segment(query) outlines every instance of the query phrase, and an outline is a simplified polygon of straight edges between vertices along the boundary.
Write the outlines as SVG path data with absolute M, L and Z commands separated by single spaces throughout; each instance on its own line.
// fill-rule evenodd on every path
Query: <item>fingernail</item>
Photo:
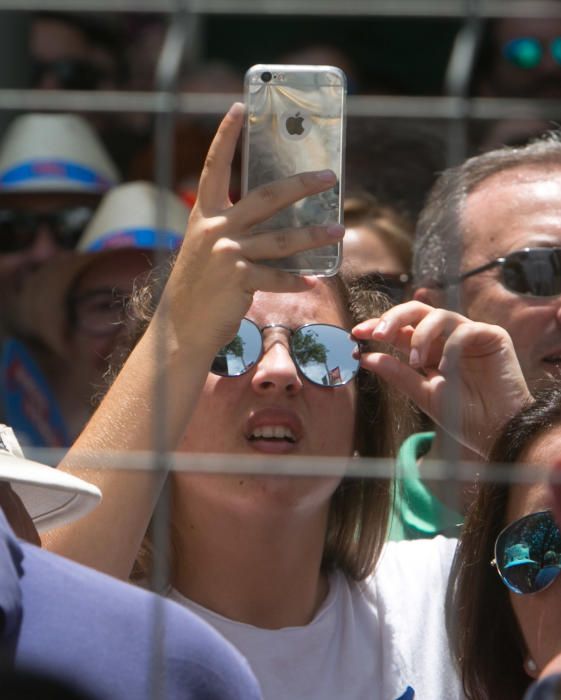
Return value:
M 443 374 L 446 374 L 446 372 L 448 368 L 448 361 L 446 357 L 442 357 L 440 361 L 438 366 L 438 370 Z
M 241 114 L 245 111 L 245 107 L 243 103 L 238 102 L 234 102 L 230 108 L 228 112 L 229 116 L 231 116 L 235 117 Z
M 336 178 L 335 173 L 331 170 L 327 169 L 329 170 L 325 170 L 317 172 L 316 175 L 319 180 L 326 182 L 336 182 Z
M 409 360 L 409 364 L 414 367 L 419 366 L 420 364 L 420 357 L 419 352 L 416 348 L 412 348 L 410 353 Z
M 332 224 L 327 227 L 326 231 L 329 236 L 335 237 L 339 238 L 344 236 L 345 231 L 345 227 L 340 224 Z
M 387 322 L 383 320 L 381 320 L 377 325 L 374 331 L 374 333 L 379 334 L 384 334 L 387 329 Z

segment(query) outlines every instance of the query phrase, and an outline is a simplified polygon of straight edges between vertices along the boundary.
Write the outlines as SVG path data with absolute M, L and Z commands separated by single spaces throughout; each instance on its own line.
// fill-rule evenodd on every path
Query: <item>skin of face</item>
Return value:
M 561 577 L 558 577 L 548 588 L 536 594 L 524 595 L 509 593 L 512 606 L 528 648 L 528 655 L 535 663 L 537 668 L 533 676 L 537 677 L 548 663 L 561 652 Z M 510 488 L 507 511 L 507 524 L 531 513 L 551 508 L 551 493 L 546 478 L 531 484 L 516 484 Z M 558 459 L 561 436 L 561 427 L 558 426 L 536 441 L 521 458 L 520 462 L 527 462 L 530 470 L 532 464 L 543 464 L 550 465 Z
M 151 255 L 145 251 L 134 249 L 124 249 L 115 252 L 99 261 L 90 265 L 80 277 L 73 289 L 73 295 L 78 297 L 101 290 L 113 289 L 127 298 L 132 292 L 135 280 L 149 269 L 151 265 Z M 103 373 L 107 368 L 107 359 L 115 347 L 119 337 L 119 331 L 106 335 L 95 336 L 78 327 L 71 330 L 69 338 L 72 355 L 80 358 L 91 375 L 91 381 L 100 380 Z
M 206 453 L 229 453 L 238 455 L 347 456 L 353 452 L 356 393 L 355 382 L 333 389 L 313 385 L 299 374 L 289 353 L 287 332 L 283 329 L 267 329 L 264 334 L 264 354 L 253 370 L 239 377 L 227 378 L 209 374 L 194 415 L 184 436 L 180 449 L 184 451 Z M 191 498 L 201 498 L 225 508 L 255 508 L 258 512 L 272 514 L 278 507 L 282 512 L 309 511 L 313 509 L 327 510 L 329 499 L 339 482 L 339 477 L 223 476 L 205 476 L 183 474 L 176 475 L 175 486 L 178 491 L 185 489 Z M 329 286 L 321 281 L 312 291 L 296 294 L 277 294 L 257 292 L 247 316 L 260 326 L 277 323 L 295 329 L 310 322 L 329 323 L 350 329 L 350 321 Z M 282 426 L 292 429 L 295 441 L 282 440 L 274 441 L 248 439 L 255 427 Z
M 400 273 L 407 272 L 399 258 L 378 232 L 367 226 L 362 225 L 346 229 L 343 241 L 343 260 L 342 267 L 344 273 L 351 273 L 355 275 L 362 275 L 374 272 L 387 273 Z
M 22 250 L 11 253 L 0 253 L 0 285 L 8 291 L 18 291 L 26 274 L 48 260 L 69 252 L 60 246 L 52 234 L 50 227 L 46 222 L 41 222 L 35 238 L 31 245 Z M 68 208 L 86 206 L 94 208 L 99 201 L 99 195 L 83 194 L 70 192 L 68 193 L 30 193 L 4 194 L 0 195 L 0 209 L 31 212 L 45 214 Z
M 467 271 L 511 252 L 528 247 L 561 247 L 561 169 L 546 170 L 542 167 L 507 170 L 488 178 L 467 197 L 462 218 L 465 246 L 461 266 L 461 271 Z M 504 326 L 511 336 L 526 379 L 531 384 L 542 377 L 561 377 L 561 297 L 540 298 L 518 295 L 506 289 L 500 282 L 500 270 L 495 268 L 464 280 L 460 286 L 462 312 L 473 320 Z

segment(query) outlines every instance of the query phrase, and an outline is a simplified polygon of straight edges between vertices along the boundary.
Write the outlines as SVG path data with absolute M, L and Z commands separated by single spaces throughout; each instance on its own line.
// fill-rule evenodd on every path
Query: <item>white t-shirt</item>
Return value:
M 448 574 L 457 540 L 436 537 L 430 540 L 390 542 L 386 545 L 374 575 L 359 583 L 349 581 L 340 571 L 330 576 L 328 596 L 312 622 L 306 626 L 269 630 L 229 620 L 192 602 L 172 588 L 169 593 L 170 597 L 201 616 L 219 631 L 245 655 L 260 683 L 265 700 L 456 700 L 464 697 L 450 657 L 444 622 L 444 603 Z

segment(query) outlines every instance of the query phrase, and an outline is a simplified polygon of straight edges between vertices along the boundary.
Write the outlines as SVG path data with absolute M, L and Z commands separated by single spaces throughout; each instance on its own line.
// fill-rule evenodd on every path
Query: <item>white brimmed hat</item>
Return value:
M 94 508 L 101 500 L 101 492 L 96 486 L 55 468 L 26 459 L 11 428 L 0 423 L 0 481 L 9 481 L 12 488 L 22 501 L 27 511 L 32 518 L 36 527 L 40 531 L 54 528 L 82 517 Z
M 39 114 L 22 115 L 13 120 L 7 129 L 0 143 L 0 193 L 15 192 L 72 192 L 101 194 L 119 182 L 120 177 L 116 167 L 93 129 L 85 119 L 76 115 L 64 114 Z
M 12 308 L 11 327 L 17 335 L 39 339 L 60 356 L 65 357 L 65 339 L 67 328 L 66 310 L 68 293 L 79 277 L 90 265 L 122 250 L 131 249 L 170 252 L 178 249 L 184 236 L 190 210 L 176 195 L 167 190 L 160 190 L 151 183 L 143 182 L 133 182 L 115 187 L 104 196 L 78 243 L 74 255 L 47 262 L 36 271 L 27 276 L 25 285 Z M 161 219 L 158 206 L 163 206 Z

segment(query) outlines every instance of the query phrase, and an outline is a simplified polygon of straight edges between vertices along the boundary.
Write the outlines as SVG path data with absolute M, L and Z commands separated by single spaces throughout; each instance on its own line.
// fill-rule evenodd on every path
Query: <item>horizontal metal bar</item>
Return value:
M 55 91 L 0 89 L 0 111 L 41 111 L 115 113 L 161 113 L 170 109 L 170 94 L 159 92 L 73 91 Z M 388 118 L 442 119 L 447 120 L 461 118 L 466 102 L 456 97 L 352 95 L 348 97 L 347 112 L 349 116 Z M 561 99 L 472 98 L 467 100 L 469 119 L 530 119 L 561 120 Z M 180 93 L 174 103 L 179 113 L 190 115 L 224 114 L 235 100 L 241 99 L 241 95 L 212 93 Z
M 300 0 L 190 0 L 190 10 L 205 15 L 250 15 L 333 16 L 437 17 L 460 18 L 466 15 L 466 0 L 344 0 L 309 0 L 305 3 Z M 0 10 L 21 11 L 126 12 L 136 13 L 151 12 L 173 13 L 182 0 L 0 0 Z M 478 8 L 481 17 L 534 17 L 538 16 L 561 17 L 561 8 L 558 0 L 482 0 Z

